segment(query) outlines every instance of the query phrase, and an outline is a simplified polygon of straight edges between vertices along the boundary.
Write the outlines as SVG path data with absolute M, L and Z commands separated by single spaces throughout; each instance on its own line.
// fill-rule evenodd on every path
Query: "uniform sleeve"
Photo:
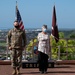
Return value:
M 23 34 L 23 43 L 24 45 L 23 46 L 25 47 L 27 42 L 26 39 L 26 34 L 24 29 Z
M 10 30 L 7 35 L 7 42 L 8 46 L 11 46 L 11 30 Z

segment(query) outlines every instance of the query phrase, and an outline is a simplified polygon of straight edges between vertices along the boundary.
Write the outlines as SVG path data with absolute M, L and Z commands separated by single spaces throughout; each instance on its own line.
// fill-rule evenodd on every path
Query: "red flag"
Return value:
M 52 34 L 54 37 L 57 43 L 59 41 L 59 37 L 57 24 L 55 23 L 57 23 L 56 14 L 55 6 L 53 7 L 53 11 L 52 24 Z

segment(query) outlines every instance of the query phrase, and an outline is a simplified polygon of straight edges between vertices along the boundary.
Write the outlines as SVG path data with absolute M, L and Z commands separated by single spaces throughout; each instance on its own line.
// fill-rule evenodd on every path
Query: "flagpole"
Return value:
M 18 6 L 17 1 L 15 2 L 16 4 L 15 15 L 16 16 L 16 12 L 17 14 L 16 10 Z M 15 20 L 17 20 L 17 16 L 16 18 L 15 16 Z
M 52 30 L 51 37 L 52 35 L 54 39 L 55 37 L 56 44 L 59 40 L 59 37 L 57 24 L 56 13 L 55 6 L 55 2 L 53 7 L 53 11 L 52 24 Z M 58 60 L 60 60 L 60 45 L 58 45 Z M 51 40 L 52 42 L 52 39 Z

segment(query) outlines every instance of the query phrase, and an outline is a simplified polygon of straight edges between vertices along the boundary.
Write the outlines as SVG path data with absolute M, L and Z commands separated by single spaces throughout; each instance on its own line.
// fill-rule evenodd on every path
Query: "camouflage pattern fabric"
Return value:
M 11 46 L 13 48 L 20 48 L 25 47 L 26 43 L 26 38 L 25 31 L 24 31 L 20 29 L 18 29 L 18 30 L 14 28 L 15 29 L 13 29 L 8 32 L 8 37 L 7 38 L 8 42 L 7 40 L 8 46 Z
M 14 29 L 11 29 L 8 33 L 7 39 L 8 47 L 12 47 L 11 48 L 10 52 L 11 50 L 11 56 L 12 64 L 13 68 L 17 67 L 21 67 L 22 55 L 23 48 L 25 48 L 26 44 L 26 38 L 25 31 L 24 31 L 20 29 L 12 28 Z
M 11 61 L 12 61 L 11 65 L 13 68 L 17 68 L 15 67 L 20 68 L 21 67 L 22 59 L 22 50 L 18 49 L 12 49 L 11 52 Z

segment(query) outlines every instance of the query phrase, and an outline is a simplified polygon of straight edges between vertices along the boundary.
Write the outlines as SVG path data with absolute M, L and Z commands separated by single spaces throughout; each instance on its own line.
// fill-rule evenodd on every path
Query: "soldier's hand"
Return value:
M 12 47 L 10 46 L 7 48 L 10 50 L 12 50 Z

